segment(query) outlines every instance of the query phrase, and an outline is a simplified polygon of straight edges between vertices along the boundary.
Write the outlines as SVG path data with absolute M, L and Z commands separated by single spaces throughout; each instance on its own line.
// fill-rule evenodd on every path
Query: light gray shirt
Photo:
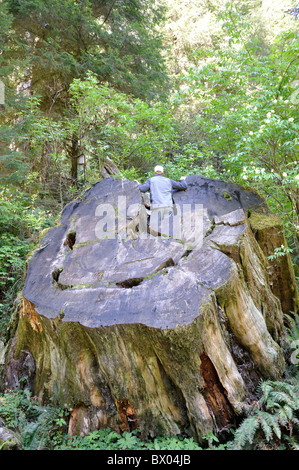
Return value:
M 153 177 L 148 179 L 144 184 L 140 184 L 139 187 L 140 191 L 146 193 L 144 192 L 150 191 L 151 208 L 164 207 L 168 207 L 173 206 L 173 200 L 172 196 L 174 190 L 187 190 L 187 184 L 185 180 L 180 181 L 182 182 L 177 182 L 171 179 L 167 178 L 162 175 L 156 175 Z

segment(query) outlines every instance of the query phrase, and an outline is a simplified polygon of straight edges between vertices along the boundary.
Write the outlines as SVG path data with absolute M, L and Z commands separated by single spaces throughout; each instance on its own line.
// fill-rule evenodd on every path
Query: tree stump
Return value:
M 187 190 L 173 194 L 181 223 L 185 217 L 190 222 L 182 236 L 152 237 L 140 230 L 145 211 L 143 196 L 135 182 L 106 178 L 97 183 L 81 197 L 64 208 L 58 225 L 46 231 L 28 261 L 22 307 L 18 314 L 18 322 L 9 344 L 6 360 L 6 387 L 16 387 L 20 378 L 26 373 L 33 392 L 45 404 L 50 399 L 71 411 L 69 432 L 83 435 L 95 429 L 108 427 L 120 431 L 139 429 L 143 438 L 183 433 L 200 442 L 209 431 L 219 436 L 235 425 L 244 405 L 255 400 L 257 383 L 263 378 L 279 379 L 284 372 L 283 342 L 283 313 L 295 312 L 298 304 L 294 275 L 288 255 L 281 263 L 266 259 L 276 246 L 286 245 L 278 218 L 270 212 L 264 200 L 240 186 L 196 175 L 187 177 Z M 192 240 L 188 231 L 197 205 L 202 205 L 201 220 L 202 237 Z M 115 215 L 114 221 L 106 215 L 112 207 Z

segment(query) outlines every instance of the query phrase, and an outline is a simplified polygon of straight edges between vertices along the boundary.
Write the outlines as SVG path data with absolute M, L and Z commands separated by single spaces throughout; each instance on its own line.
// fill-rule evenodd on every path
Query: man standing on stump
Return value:
M 144 193 L 148 191 L 150 192 L 151 209 L 150 222 L 150 233 L 159 234 L 159 226 L 160 228 L 159 220 L 161 223 L 164 219 L 173 217 L 173 191 L 187 190 L 187 184 L 184 177 L 182 177 L 180 183 L 163 176 L 164 171 L 162 166 L 157 165 L 154 170 L 154 176 L 148 179 L 144 184 L 140 184 L 136 181 L 139 185 L 140 191 Z

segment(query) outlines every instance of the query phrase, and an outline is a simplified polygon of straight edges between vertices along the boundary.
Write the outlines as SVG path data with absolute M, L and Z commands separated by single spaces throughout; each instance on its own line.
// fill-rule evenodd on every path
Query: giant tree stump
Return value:
M 283 334 L 283 313 L 296 312 L 297 304 L 294 274 L 288 256 L 281 262 L 268 261 L 267 257 L 275 247 L 285 243 L 278 218 L 271 213 L 262 199 L 241 187 L 196 175 L 187 178 L 188 190 L 174 194 L 176 206 L 183 213 L 184 204 L 203 204 L 203 241 L 190 244 L 186 232 L 182 238 L 142 238 L 139 230 L 140 214 L 144 213 L 144 199 L 135 182 L 105 178 L 79 198 L 65 207 L 59 224 L 46 232 L 28 262 L 22 307 L 19 313 L 17 327 L 10 342 L 6 370 L 7 387 L 16 387 L 19 379 L 26 374 L 33 393 L 45 404 L 50 398 L 56 403 L 71 410 L 70 433 L 85 434 L 95 429 L 108 427 L 119 431 L 139 429 L 143 438 L 184 433 L 199 441 L 210 431 L 218 435 L 233 426 L 244 405 L 256 399 L 256 387 L 261 378 L 279 379 L 284 371 L 284 359 L 281 346 Z M 117 220 L 114 227 L 107 227 L 107 235 L 99 239 L 97 228 L 100 220 L 98 206 L 113 204 Z M 118 198 L 126 196 L 124 212 L 119 213 Z

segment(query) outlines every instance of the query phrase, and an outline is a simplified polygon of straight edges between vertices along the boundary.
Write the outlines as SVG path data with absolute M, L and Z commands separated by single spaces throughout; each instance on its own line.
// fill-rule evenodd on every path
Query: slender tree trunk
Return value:
M 71 160 L 71 174 L 72 182 L 77 188 L 78 176 L 78 165 L 79 149 L 78 136 L 75 134 L 73 134 L 72 139 L 72 143 L 70 156 Z

